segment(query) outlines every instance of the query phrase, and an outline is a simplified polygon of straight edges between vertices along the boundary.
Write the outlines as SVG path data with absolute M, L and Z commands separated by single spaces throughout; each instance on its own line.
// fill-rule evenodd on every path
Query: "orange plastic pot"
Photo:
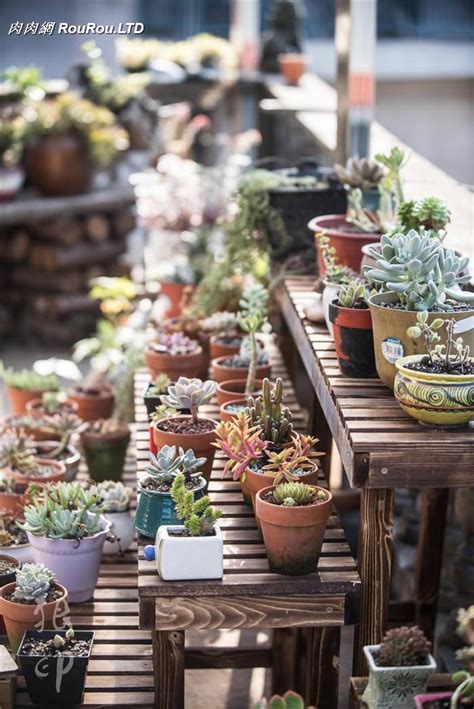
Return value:
M 377 376 L 375 360 L 375 355 L 371 314 L 369 309 L 348 308 L 337 305 L 337 301 L 333 301 L 329 306 L 329 318 L 333 328 L 333 334 L 339 366 L 344 375 L 354 377 L 373 377 Z
M 220 382 L 217 387 L 216 395 L 217 401 L 221 406 L 230 401 L 241 398 L 245 392 L 246 384 L 246 378 L 242 379 L 233 379 Z M 255 382 L 255 388 L 252 394 L 254 396 L 260 395 L 262 391 L 263 380 L 257 379 Z
M 181 375 L 189 378 L 198 377 L 201 372 L 204 365 L 203 354 L 203 349 L 198 345 L 196 349 L 193 353 L 178 355 L 174 355 L 163 353 L 158 353 L 148 347 L 145 352 L 145 362 L 150 371 L 153 380 L 160 374 L 166 374 L 172 381 L 176 381 Z
M 77 405 L 77 414 L 82 420 L 87 422 L 102 419 L 107 419 L 111 417 L 115 399 L 112 388 L 105 384 L 83 389 L 79 387 L 72 388 L 68 390 L 68 402 Z
M 197 457 L 205 457 L 206 461 L 200 471 L 208 483 L 211 475 L 216 448 L 212 444 L 216 439 L 216 434 L 215 429 L 219 423 L 210 416 L 203 415 L 198 417 L 201 420 L 205 419 L 211 421 L 214 425 L 213 430 L 202 433 L 176 433 L 163 430 L 158 427 L 170 418 L 167 418 L 153 424 L 153 440 L 158 452 L 165 445 L 180 447 L 185 450 L 192 449 Z M 178 416 L 172 416 L 173 420 L 188 420 L 192 418 L 188 415 L 182 415 Z
M 27 412 L 26 407 L 29 402 L 42 397 L 43 391 L 20 389 L 7 385 L 7 393 L 11 406 L 13 415 L 16 416 L 23 415 Z
M 298 85 L 300 79 L 305 73 L 307 66 L 307 61 L 304 55 L 297 53 L 284 53 L 279 55 L 278 54 L 278 59 L 280 70 L 287 83 L 294 86 Z
M 362 247 L 367 244 L 374 244 L 380 242 L 381 233 L 363 232 L 358 230 L 346 220 L 345 215 L 326 215 L 313 218 L 308 224 L 308 228 L 315 233 L 317 258 L 317 267 L 320 275 L 324 275 L 326 271 L 319 242 L 316 235 L 322 233 L 329 238 L 329 246 L 335 248 L 337 258 L 340 265 L 345 266 L 359 274 L 363 256 Z
M 332 495 L 326 491 L 327 499 L 314 505 L 288 507 L 274 504 L 264 500 L 263 495 L 272 490 L 271 486 L 260 489 L 256 497 L 256 514 L 260 521 L 264 542 L 266 548 L 270 569 L 275 572 L 286 575 L 301 575 L 316 572 L 328 520 L 330 516 L 332 507 Z M 314 486 L 318 491 L 323 489 Z
M 239 380 L 246 379 L 248 372 L 248 367 L 230 367 L 221 363 L 227 359 L 227 355 L 223 357 L 219 357 L 211 361 L 211 377 L 217 382 L 225 382 L 233 380 Z M 256 379 L 263 379 L 271 376 L 271 364 L 261 365 L 256 367 Z

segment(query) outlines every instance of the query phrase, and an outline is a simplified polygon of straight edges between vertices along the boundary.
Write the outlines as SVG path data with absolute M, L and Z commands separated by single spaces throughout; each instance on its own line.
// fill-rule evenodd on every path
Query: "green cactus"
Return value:
M 288 407 L 282 406 L 283 396 L 283 381 L 280 377 L 276 380 L 275 385 L 272 390 L 269 379 L 265 377 L 262 387 L 262 395 L 257 397 L 248 397 L 247 403 L 251 426 L 257 425 L 261 427 L 263 431 L 263 439 L 268 441 L 276 446 L 280 446 L 290 441 L 293 432 L 292 415 Z
M 180 473 L 175 477 L 171 490 L 171 494 L 176 506 L 176 515 L 182 521 L 190 536 L 207 536 L 213 533 L 215 524 L 222 514 L 222 510 L 210 507 L 210 498 L 206 495 L 198 500 L 194 500 L 193 492 L 186 489 L 185 484 L 185 478 L 184 474 Z
M 381 667 L 400 667 L 421 665 L 426 664 L 427 656 L 431 651 L 431 645 L 420 628 L 416 626 L 410 627 L 404 626 L 387 631 L 376 653 L 375 658 L 376 664 Z
M 55 577 L 53 573 L 42 564 L 26 563 L 22 567 L 16 574 L 16 585 L 13 594 L 14 599 L 22 602 L 39 604 L 45 602 L 51 586 L 55 581 Z

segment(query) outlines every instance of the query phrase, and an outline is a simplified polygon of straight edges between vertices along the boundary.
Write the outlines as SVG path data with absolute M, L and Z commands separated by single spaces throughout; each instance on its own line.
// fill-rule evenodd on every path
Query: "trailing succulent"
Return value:
M 174 480 L 179 473 L 184 474 L 185 482 L 189 482 L 193 479 L 199 477 L 199 471 L 206 461 L 205 457 L 196 457 L 193 450 L 189 449 L 185 452 L 182 448 L 176 449 L 176 446 L 164 445 L 159 451 L 157 455 L 151 452 L 149 454 L 150 465 L 145 466 L 145 470 L 151 477 L 159 482 L 171 487 Z
M 185 486 L 185 476 L 180 473 L 175 478 L 172 486 L 171 493 L 172 498 L 176 506 L 176 515 L 183 523 L 190 536 L 207 536 L 213 533 L 215 524 L 222 514 L 222 510 L 210 507 L 210 498 L 206 495 L 198 500 L 194 500 L 194 496 L 192 491 L 188 491 Z
M 190 409 L 193 421 L 197 422 L 199 406 L 209 403 L 214 396 L 217 386 L 213 380 L 208 380 L 204 382 L 198 378 L 194 378 L 180 377 L 176 382 L 168 387 L 168 394 L 161 397 L 163 404 L 176 409 Z
M 276 486 L 273 491 L 274 498 L 284 506 L 291 507 L 303 505 L 316 500 L 323 501 L 327 499 L 325 494 L 322 490 L 318 490 L 311 486 L 300 482 L 290 482 L 282 483 Z
M 55 575 L 41 563 L 37 564 L 33 563 L 24 563 L 16 575 L 16 585 L 12 596 L 15 600 L 39 604 L 45 602 L 49 591 L 55 580 Z
M 407 335 L 413 339 L 424 338 L 427 351 L 426 361 L 432 367 L 434 372 L 439 372 L 457 374 L 469 374 L 472 368 L 470 357 L 470 349 L 468 345 L 464 346 L 463 337 L 454 338 L 454 328 L 456 323 L 454 319 L 444 320 L 438 317 L 428 324 L 428 311 L 417 312 L 417 323 L 407 329 Z M 446 345 L 440 344 L 441 338 L 437 332 L 442 326 L 446 326 Z
M 404 626 L 390 630 L 385 634 L 374 658 L 377 665 L 381 667 L 400 667 L 422 665 L 426 664 L 427 656 L 431 651 L 431 645 L 420 628 L 416 626 L 410 627 Z
M 431 238 L 427 235 L 411 230 L 407 234 L 383 235 L 381 241 L 381 253 L 371 246 L 370 255 L 377 260 L 376 268 L 368 268 L 365 275 L 369 281 L 381 287 L 382 291 L 393 291 L 397 293 L 402 304 L 409 310 L 431 310 L 453 311 L 452 301 L 474 303 L 474 293 L 460 290 L 461 285 L 469 282 L 469 257 L 460 257 L 453 251 L 444 248 L 439 240 Z
M 280 446 L 290 441 L 293 432 L 292 419 L 292 414 L 288 407 L 283 407 L 282 403 L 283 399 L 283 381 L 278 377 L 272 390 L 269 379 L 265 377 L 262 387 L 262 395 L 257 397 L 248 397 L 248 411 L 251 426 L 260 426 L 263 432 L 262 437 L 273 445 Z
M 316 234 L 322 258 L 326 272 L 324 279 L 332 283 L 346 283 L 357 275 L 352 271 L 346 267 L 339 264 L 338 261 L 336 249 L 330 246 L 330 239 L 322 231 Z

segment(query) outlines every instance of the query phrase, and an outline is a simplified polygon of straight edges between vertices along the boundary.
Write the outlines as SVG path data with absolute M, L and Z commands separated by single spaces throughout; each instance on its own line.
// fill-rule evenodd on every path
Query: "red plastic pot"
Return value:
M 377 376 L 375 361 L 375 355 L 371 314 L 369 309 L 348 308 L 339 306 L 336 300 L 329 304 L 329 318 L 332 325 L 337 357 L 341 371 L 344 375 L 354 377 L 373 377 Z
M 308 224 L 308 228 L 315 233 L 317 256 L 317 266 L 319 274 L 324 275 L 326 271 L 322 257 L 321 250 L 316 234 L 322 233 L 329 238 L 329 246 L 335 248 L 339 265 L 346 266 L 359 274 L 363 255 L 362 248 L 365 244 L 374 244 L 380 242 L 381 233 L 363 232 L 358 230 L 346 220 L 345 215 L 324 215 L 312 219 Z

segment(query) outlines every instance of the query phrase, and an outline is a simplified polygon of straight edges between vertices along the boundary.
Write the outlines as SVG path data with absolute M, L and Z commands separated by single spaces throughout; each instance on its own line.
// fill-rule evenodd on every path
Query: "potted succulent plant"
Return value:
M 90 631 L 76 631 L 71 627 L 64 631 L 48 630 L 40 631 L 28 630 L 23 637 L 17 656 L 26 684 L 32 702 L 44 706 L 78 706 L 82 703 L 86 674 L 94 637 L 94 633 Z M 41 672 L 37 671 L 41 666 Z
M 41 485 L 65 479 L 66 467 L 62 462 L 36 457 L 33 439 L 25 435 L 21 428 L 19 431 L 10 428 L 3 433 L 0 443 L 0 470 L 4 476 L 14 480 L 25 489 L 31 482 Z
M 380 193 L 378 188 L 386 176 L 386 172 L 383 166 L 378 161 L 369 158 L 353 156 L 348 159 L 345 166 L 336 163 L 334 167 L 341 183 L 348 189 L 360 189 L 363 197 L 363 206 L 373 211 L 379 208 Z
M 292 481 L 260 489 L 256 497 L 255 512 L 260 522 L 270 568 L 274 572 L 286 575 L 300 575 L 316 572 L 327 523 L 331 513 L 332 503 L 332 495 L 325 489 L 300 482 Z
M 43 418 L 58 413 L 78 414 L 78 407 L 76 403 L 67 401 L 67 396 L 66 392 L 58 391 L 49 391 L 43 393 L 41 398 L 28 401 L 25 408 L 26 414 L 36 418 Z
M 154 379 L 160 374 L 165 374 L 175 381 L 179 376 L 194 377 L 198 375 L 201 367 L 203 350 L 198 343 L 180 332 L 169 334 L 161 333 L 157 339 L 149 344 L 145 352 L 145 361 Z
M 193 491 L 186 489 L 184 476 L 181 472 L 175 477 L 172 487 L 171 494 L 175 504 L 177 517 L 182 521 L 182 525 L 160 526 L 157 532 L 155 546 L 145 547 L 145 558 L 152 561 L 155 557 L 155 548 L 157 570 L 162 579 L 167 581 L 178 580 L 192 580 L 221 578 L 223 574 L 223 540 L 221 531 L 217 522 L 223 511 L 211 507 L 209 497 L 205 496 L 195 501 Z
M 273 385 L 267 377 L 263 380 L 261 393 L 257 397 L 249 396 L 247 400 L 247 412 L 252 426 L 259 425 L 262 429 L 262 438 L 268 442 L 272 449 L 278 450 L 292 443 L 294 433 L 292 421 L 292 414 L 289 408 L 283 405 L 283 381 L 279 376 Z
M 71 481 L 76 477 L 81 459 L 81 455 L 75 446 L 71 442 L 72 436 L 77 436 L 85 430 L 88 424 L 80 419 L 76 414 L 70 413 L 58 413 L 48 417 L 44 422 L 41 422 L 38 430 L 42 433 L 41 440 L 35 442 L 34 446 L 35 450 L 35 455 L 40 458 L 46 458 L 61 462 L 66 466 L 65 481 Z M 36 429 L 32 429 L 33 436 Z
M 17 571 L 15 581 L 6 585 L 0 589 L 0 613 L 3 615 L 11 648 L 16 653 L 25 630 L 33 629 L 40 619 L 46 627 L 52 627 L 53 618 L 61 617 L 58 612 L 67 608 L 68 590 L 57 582 L 54 573 L 41 563 L 24 563 L 21 569 Z
M 199 472 L 206 461 L 204 457 L 196 458 L 191 448 L 185 452 L 181 447 L 177 450 L 175 446 L 164 445 L 156 455 L 150 452 L 149 456 L 150 462 L 145 468 L 147 475 L 138 481 L 138 489 L 140 493 L 135 520 L 135 526 L 138 532 L 144 536 L 154 538 L 159 526 L 179 523 L 171 491 L 174 480 L 178 474 L 184 474 L 184 487 L 193 493 L 194 499 L 198 499 L 203 496 L 206 485 L 206 481 Z
M 166 393 L 168 387 L 172 382 L 167 374 L 162 373 L 147 384 L 143 396 L 148 415 L 151 416 L 157 407 L 161 405 L 161 395 Z
M 444 248 L 439 240 L 411 230 L 406 234 L 384 235 L 381 240 L 381 253 L 373 251 L 373 255 L 377 260 L 376 268 L 369 268 L 365 275 L 368 281 L 382 290 L 368 299 L 372 318 L 377 372 L 384 383 L 393 389 L 396 370 L 395 363 L 399 358 L 419 353 L 415 342 L 407 333 L 408 328 L 415 326 L 418 311 L 428 311 L 428 323 L 439 317 L 440 313 L 446 312 L 457 321 L 456 328 L 463 328 L 463 319 L 472 317 L 474 294 L 460 288 L 469 281 L 469 257 L 459 257 L 455 252 Z M 466 344 L 474 349 L 474 331 L 467 320 Z M 445 344 L 443 337 L 440 344 Z
M 52 391 L 57 391 L 59 387 L 56 375 L 40 375 L 31 370 L 15 370 L 9 367 L 7 369 L 0 360 L 0 377 L 6 384 L 13 415 L 22 415 L 26 413 L 26 406 L 27 402 L 41 397 L 43 392 Z
M 16 115 L 12 109 L 7 108 L 1 112 L 0 117 L 0 201 L 8 200 L 15 196 L 20 189 L 23 183 L 25 175 L 21 162 L 24 146 L 25 120 L 22 115 Z
M 69 402 L 78 406 L 77 415 L 84 421 L 94 421 L 100 419 L 108 419 L 112 414 L 115 401 L 115 397 L 112 388 L 108 385 L 103 383 L 91 385 L 80 385 L 70 388 L 67 393 Z
M 6 476 L 2 473 L 0 473 L 0 514 L 18 515 L 22 511 L 24 504 L 25 485 L 19 484 L 15 479 Z
M 71 602 L 78 603 L 90 599 L 96 586 L 103 546 L 110 527 L 110 522 L 101 515 L 100 498 L 93 490 L 86 490 L 76 482 L 67 483 L 63 482 L 48 486 L 24 509 L 25 521 L 22 527 L 26 532 L 32 546 L 35 561 L 45 563 L 56 575 L 58 579 L 68 590 Z
M 19 519 L 17 513 L 13 516 L 7 513 L 0 513 L 0 553 L 7 555 L 16 559 L 21 563 L 29 563 L 33 561 L 33 554 L 31 546 L 28 541 L 26 533 L 18 526 Z
M 255 709 L 315 709 L 316 708 L 307 706 L 302 696 L 291 690 L 289 690 L 282 696 L 275 694 L 269 700 L 263 699 L 255 703 L 254 708 Z
M 197 457 L 203 457 L 207 460 L 202 467 L 202 473 L 205 479 L 209 481 L 212 469 L 215 451 L 212 444 L 216 436 L 217 421 L 206 415 L 199 415 L 199 407 L 209 403 L 215 394 L 216 388 L 215 382 L 211 380 L 204 382 L 199 379 L 189 379 L 185 377 L 180 377 L 177 382 L 168 388 L 168 395 L 162 397 L 163 403 L 176 409 L 190 409 L 190 415 L 176 415 L 164 418 L 154 423 L 153 434 L 154 442 L 158 450 L 166 444 L 187 450 L 192 449 Z
M 210 358 L 214 359 L 218 357 L 227 357 L 239 353 L 243 335 L 239 328 L 236 313 L 228 311 L 221 311 L 201 321 L 201 325 L 204 331 L 210 333 L 209 347 L 210 351 Z
M 108 480 L 120 481 L 130 438 L 129 425 L 113 419 L 91 421 L 88 428 L 81 433 L 81 441 L 90 477 L 97 482 Z
M 283 53 L 278 55 L 278 61 L 281 73 L 284 77 L 289 85 L 293 86 L 297 86 L 301 78 L 304 74 L 307 68 L 307 59 L 303 54 L 295 53 Z
M 125 486 L 122 482 L 118 482 L 111 480 L 106 480 L 98 483 L 96 492 L 100 500 L 102 512 L 104 516 L 110 523 L 110 531 L 114 537 L 113 541 L 106 540 L 104 544 L 103 554 L 121 554 L 126 551 L 132 544 L 134 537 L 134 528 L 133 521 L 130 511 L 130 506 L 132 493 L 132 489 Z
M 428 323 L 428 311 L 417 312 L 417 324 L 408 328 L 407 335 L 416 340 L 423 337 L 427 354 L 414 355 L 403 357 L 396 361 L 397 372 L 394 385 L 394 396 L 404 411 L 425 425 L 448 427 L 465 427 L 474 417 L 474 403 L 472 395 L 474 388 L 474 360 L 470 355 L 469 347 L 464 345 L 462 337 L 455 338 L 454 331 L 456 320 L 437 318 Z M 438 332 L 443 326 L 446 331 L 446 344 L 440 344 L 441 338 Z
M 416 200 L 410 200 L 402 202 L 399 207 L 398 211 L 400 230 L 404 233 L 412 229 L 442 240 L 446 234 L 446 227 L 451 219 L 451 212 L 446 203 L 438 197 L 431 196 Z
M 333 326 L 333 333 L 339 366 L 343 374 L 352 377 L 376 377 L 375 357 L 371 315 L 367 302 L 368 292 L 366 284 L 360 280 L 352 280 L 346 285 L 341 285 L 336 299 L 329 304 L 329 316 Z
M 342 285 L 349 283 L 351 279 L 356 278 L 356 273 L 347 268 L 340 265 L 336 255 L 336 249 L 330 245 L 329 239 L 324 233 L 318 233 L 316 237 L 325 269 L 324 277 L 317 284 L 317 289 L 322 291 L 321 299 L 324 318 L 329 332 L 333 337 L 333 325 L 329 316 L 329 305 L 337 296 L 338 292 Z
M 415 706 L 414 699 L 415 695 L 425 691 L 428 678 L 436 670 L 436 663 L 431 654 L 431 645 L 419 627 L 403 627 L 391 629 L 385 635 L 380 645 L 364 646 L 364 652 L 369 668 L 369 680 L 365 691 L 362 697 L 370 709 L 377 709 L 381 707 L 390 707 L 390 709 L 404 709 Z

